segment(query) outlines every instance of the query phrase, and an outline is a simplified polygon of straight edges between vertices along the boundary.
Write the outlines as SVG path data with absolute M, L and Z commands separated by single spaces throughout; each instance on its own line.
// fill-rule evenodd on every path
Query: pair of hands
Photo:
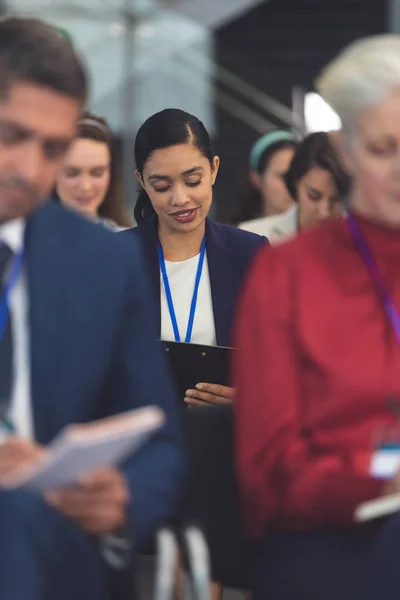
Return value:
M 215 384 L 203 383 L 197 384 L 195 389 L 187 390 L 184 401 L 191 407 L 203 407 L 209 405 L 229 405 L 233 403 L 234 397 L 234 388 L 224 386 Z
M 88 475 L 74 488 L 53 491 L 46 494 L 44 500 L 53 508 L 72 520 L 87 533 L 95 535 L 102 535 L 114 533 L 126 524 L 126 511 L 129 500 L 129 490 L 123 474 L 115 469 L 107 468 Z M 24 467 L 44 456 L 45 451 L 41 446 L 15 437 L 10 439 L 0 446 L 0 478 L 10 474 L 15 469 Z

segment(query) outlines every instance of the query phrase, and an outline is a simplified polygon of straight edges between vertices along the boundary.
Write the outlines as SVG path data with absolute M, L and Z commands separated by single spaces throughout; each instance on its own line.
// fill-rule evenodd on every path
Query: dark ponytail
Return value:
M 143 188 L 139 191 L 136 203 L 134 209 L 134 218 L 138 226 L 147 218 L 155 214 L 154 208 L 148 195 Z
M 146 162 L 154 151 L 176 145 L 183 144 L 191 144 L 197 148 L 203 156 L 209 160 L 211 167 L 213 167 L 214 154 L 209 134 L 203 124 L 197 117 L 178 109 L 166 109 L 151 116 L 140 128 L 137 134 L 134 147 L 136 168 L 141 177 L 143 177 L 143 170 Z M 135 222 L 139 225 L 145 219 L 155 214 L 151 201 L 146 191 L 142 189 L 139 193 L 134 211 Z

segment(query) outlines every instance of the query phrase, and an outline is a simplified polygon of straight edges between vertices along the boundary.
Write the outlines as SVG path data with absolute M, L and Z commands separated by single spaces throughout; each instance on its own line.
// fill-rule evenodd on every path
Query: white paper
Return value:
M 354 517 L 357 522 L 363 522 L 383 517 L 394 513 L 400 511 L 400 494 L 395 494 L 368 501 L 363 503 L 356 509 Z
M 155 409 L 153 423 L 140 428 L 135 427 L 135 431 L 130 430 L 106 436 L 102 439 L 85 439 L 81 443 L 67 436 L 68 429 L 57 438 L 47 449 L 47 456 L 32 468 L 0 483 L 1 487 L 9 489 L 23 488 L 38 493 L 64 487 L 76 485 L 84 475 L 100 468 L 119 465 L 127 458 L 139 451 L 142 447 L 163 423 L 162 411 Z

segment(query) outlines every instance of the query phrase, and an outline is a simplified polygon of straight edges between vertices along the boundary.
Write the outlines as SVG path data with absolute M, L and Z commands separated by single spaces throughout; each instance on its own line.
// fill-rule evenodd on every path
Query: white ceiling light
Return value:
M 339 130 L 341 127 L 341 120 L 337 114 L 323 99 L 319 94 L 312 92 L 305 95 L 304 104 L 304 116 L 307 133 L 312 133 L 320 131 L 327 131 Z

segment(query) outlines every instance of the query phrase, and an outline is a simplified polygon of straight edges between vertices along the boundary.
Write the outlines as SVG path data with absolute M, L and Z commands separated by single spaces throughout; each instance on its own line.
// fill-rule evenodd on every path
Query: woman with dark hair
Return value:
M 181 110 L 168 109 L 151 116 L 138 131 L 135 144 L 136 174 L 142 188 L 136 205 L 135 218 L 139 226 L 123 233 L 139 238 L 143 246 L 154 296 L 155 314 L 161 340 L 227 347 L 232 345 L 232 328 L 235 305 L 248 266 L 257 251 L 266 242 L 262 237 L 225 225 L 214 224 L 208 217 L 212 201 L 212 187 L 217 176 L 220 161 L 213 151 L 209 134 L 199 119 Z M 214 580 L 237 587 L 245 586 L 243 547 L 240 542 L 239 519 L 236 502 L 233 469 L 231 411 L 234 389 L 216 382 L 200 382 L 182 398 L 189 407 L 203 407 L 198 410 L 184 411 L 184 425 L 187 430 L 191 468 L 190 495 L 185 501 L 180 518 L 191 518 L 203 524 L 210 544 Z M 216 489 L 223 491 L 216 497 Z M 229 489 L 228 498 L 222 496 Z
M 295 231 L 312 227 L 326 219 L 342 215 L 344 208 L 344 201 L 350 190 L 350 180 L 334 147 L 331 142 L 328 134 L 324 132 L 317 132 L 307 136 L 298 147 L 288 171 L 284 178 L 288 189 L 296 204 L 293 210 L 294 215 Z
M 77 135 L 68 152 L 56 182 L 55 194 L 56 199 L 90 219 L 102 222 L 106 226 L 116 230 L 130 227 L 132 224 L 126 214 L 121 193 L 119 168 L 112 133 L 105 119 L 90 113 L 86 111 L 79 122 Z
M 258 139 L 251 149 L 249 159 L 249 170 L 245 184 L 240 192 L 236 207 L 230 220 L 231 224 L 235 225 L 242 224 L 243 228 L 258 233 L 257 227 L 258 221 L 285 212 L 292 206 L 293 202 L 284 184 L 283 177 L 289 167 L 297 145 L 296 137 L 290 132 L 282 130 L 270 131 Z
M 218 172 L 220 160 L 214 153 L 209 135 L 203 124 L 194 116 L 177 109 L 167 109 L 150 117 L 138 131 L 135 143 L 136 174 L 142 188 L 135 207 L 135 217 L 138 227 L 128 233 L 139 236 L 144 245 L 153 281 L 158 308 L 157 315 L 162 340 L 185 340 L 194 284 L 200 257 L 204 255 L 198 293 L 197 307 L 190 341 L 203 344 L 229 346 L 231 342 L 231 329 L 235 300 L 247 267 L 253 256 L 263 242 L 262 237 L 225 225 L 219 225 L 207 219 L 212 201 L 212 189 Z M 232 390 L 211 386 L 206 394 L 192 389 L 185 401 L 192 405 L 232 401 Z M 165 287 L 171 287 L 175 316 L 171 313 Z M 159 277 L 165 266 L 168 280 Z
M 289 210 L 282 214 L 265 218 L 249 224 L 242 224 L 243 228 L 264 233 L 272 243 L 295 235 L 299 230 L 311 227 L 326 219 L 341 215 L 344 208 L 343 202 L 349 190 L 349 178 L 326 132 L 319 132 L 308 135 L 298 146 L 287 172 L 282 179 L 292 199 L 295 203 Z

